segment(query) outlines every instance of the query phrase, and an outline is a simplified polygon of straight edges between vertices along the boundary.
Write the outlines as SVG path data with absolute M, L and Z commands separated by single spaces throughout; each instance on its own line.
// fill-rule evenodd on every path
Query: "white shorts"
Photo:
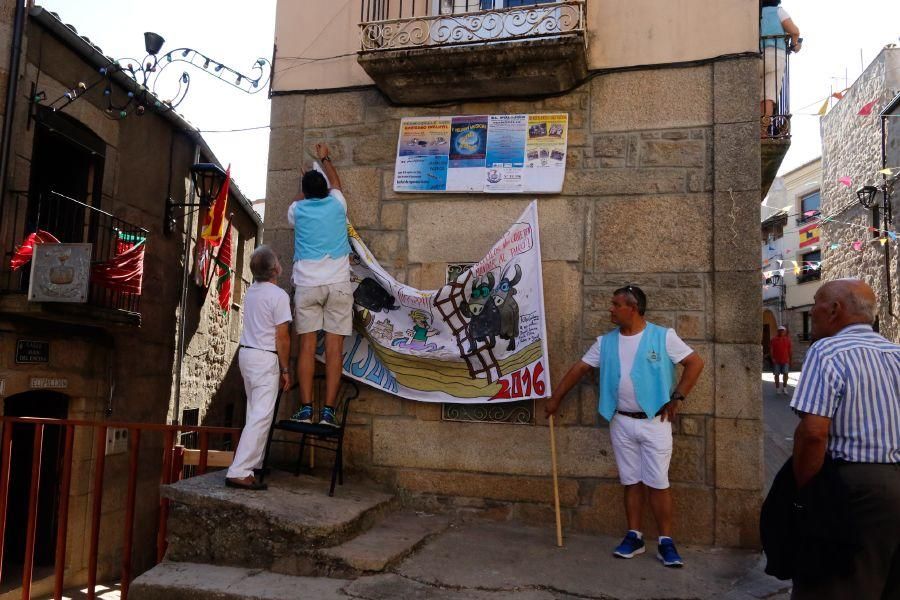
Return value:
M 296 286 L 294 297 L 294 321 L 296 333 L 301 334 L 323 331 L 348 337 L 352 332 L 353 289 L 351 282 L 345 282 L 316 286 Z
M 786 65 L 786 52 L 773 46 L 765 47 L 763 60 L 759 62 L 760 94 L 760 100 L 769 100 L 777 102 L 784 83 L 784 76 Z
M 658 416 L 651 420 L 626 416 L 616 413 L 610 425 L 611 440 L 621 483 L 625 485 L 633 485 L 641 482 L 654 489 L 665 489 L 669 487 L 668 471 L 672 454 L 673 442 L 671 421 L 664 421 Z

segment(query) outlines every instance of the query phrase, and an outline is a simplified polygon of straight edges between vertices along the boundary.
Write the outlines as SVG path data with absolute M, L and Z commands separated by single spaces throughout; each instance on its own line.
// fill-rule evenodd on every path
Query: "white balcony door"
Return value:
M 560 0 L 434 0 L 434 14 L 460 14 L 470 12 L 474 12 L 499 8 L 508 8 L 556 2 Z

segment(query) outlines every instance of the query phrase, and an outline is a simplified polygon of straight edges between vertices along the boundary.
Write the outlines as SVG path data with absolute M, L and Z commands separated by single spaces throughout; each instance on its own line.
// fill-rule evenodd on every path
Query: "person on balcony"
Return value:
M 775 106 L 783 86 L 787 51 L 798 52 L 801 47 L 800 32 L 785 9 L 780 6 L 782 0 L 761 0 L 760 27 L 762 62 L 760 66 L 761 114 L 762 137 L 766 137 L 771 134 L 770 128 L 775 110 Z M 790 36 L 790 44 L 786 39 Z
M 294 286 L 295 329 L 300 338 L 297 374 L 301 407 L 290 419 L 302 423 L 311 423 L 313 419 L 313 384 L 318 331 L 324 331 L 325 349 L 326 393 L 318 424 L 337 427 L 334 411 L 340 384 L 344 338 L 352 333 L 353 290 L 351 285 L 349 256 L 351 250 L 347 229 L 347 202 L 341 191 L 341 182 L 332 162 L 328 145 L 316 143 L 316 155 L 323 166 L 324 174 L 315 169 L 309 169 L 302 175 L 300 191 L 288 210 L 288 221 L 294 228 L 294 261 L 292 279 Z
M 775 384 L 776 394 L 788 395 L 787 385 L 788 375 L 790 368 L 792 349 L 791 339 L 788 334 L 785 326 L 779 326 L 775 337 L 770 340 L 770 353 Z M 779 387 L 779 373 L 783 377 Z
M 657 558 L 667 567 L 677 568 L 684 565 L 672 539 L 673 501 L 668 475 L 673 446 L 672 426 L 680 405 L 697 381 L 704 366 L 703 360 L 670 329 L 647 322 L 644 316 L 647 304 L 646 294 L 635 285 L 614 290 L 609 311 L 611 320 L 617 327 L 597 340 L 580 361 L 570 368 L 547 402 L 545 412 L 548 417 L 557 411 L 563 398 L 584 376 L 598 368 L 600 374 L 599 397 L 599 412 L 610 424 L 610 436 L 621 483 L 625 486 L 624 499 L 628 530 L 623 542 L 612 552 L 617 558 L 629 559 L 646 551 L 640 524 L 647 493 L 659 533 Z M 675 385 L 675 364 L 683 364 L 684 371 Z
M 291 310 L 288 294 L 277 285 L 282 269 L 275 251 L 264 245 L 256 249 L 251 256 L 250 267 L 254 281 L 245 293 L 243 308 L 243 327 L 239 345 L 239 366 L 244 382 L 247 401 L 247 415 L 233 461 L 226 474 L 226 486 L 235 488 L 255 490 L 264 490 L 267 486 L 256 479 L 254 471 L 262 466 L 266 444 L 278 394 L 279 382 L 285 391 L 292 385 L 289 367 Z

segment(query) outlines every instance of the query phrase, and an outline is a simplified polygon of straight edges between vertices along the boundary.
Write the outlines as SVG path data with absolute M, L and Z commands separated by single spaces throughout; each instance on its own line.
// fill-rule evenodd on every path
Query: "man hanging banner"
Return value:
M 437 290 L 416 290 L 393 279 L 377 262 L 351 226 L 351 277 L 357 286 L 354 295 L 354 334 L 345 338 L 343 374 L 369 385 L 404 398 L 429 402 L 465 403 L 500 402 L 548 397 L 551 393 L 548 369 L 537 204 L 533 202 L 480 262 L 461 272 L 454 280 Z
M 564 179 L 567 151 L 568 113 L 540 113 L 536 114 L 475 115 L 444 117 L 404 117 L 400 125 L 394 182 L 395 192 L 418 192 L 553 193 L 561 191 Z

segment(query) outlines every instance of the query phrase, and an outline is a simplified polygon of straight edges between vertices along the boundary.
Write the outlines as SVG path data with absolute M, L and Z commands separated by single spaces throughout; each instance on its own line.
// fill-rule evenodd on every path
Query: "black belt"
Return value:
M 249 346 L 243 345 L 239 345 L 239 348 L 250 349 L 256 350 L 263 351 L 275 354 L 277 355 L 277 351 L 275 350 L 268 350 Z
M 644 412 L 632 412 L 626 411 L 616 410 L 616 413 L 632 418 L 639 419 L 645 419 L 649 416 Z M 659 411 L 654 417 L 660 415 Z

